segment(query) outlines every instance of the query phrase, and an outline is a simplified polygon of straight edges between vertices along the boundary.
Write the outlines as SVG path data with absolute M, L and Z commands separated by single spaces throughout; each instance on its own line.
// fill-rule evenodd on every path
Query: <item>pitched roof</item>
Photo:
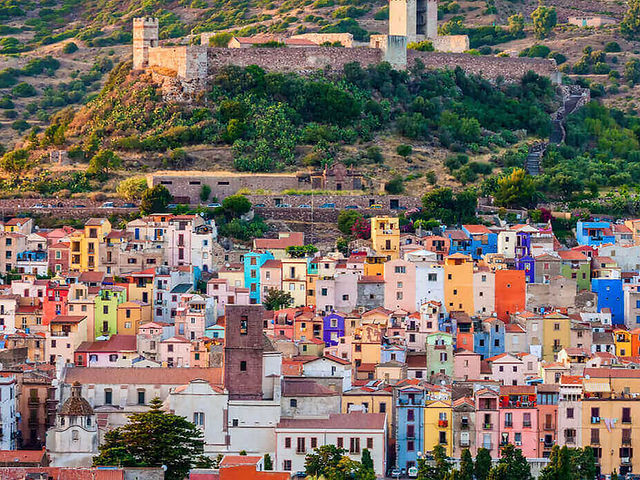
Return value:
M 386 414 L 382 413 L 372 413 L 352 412 L 347 414 L 330 414 L 328 418 L 300 419 L 282 419 L 278 424 L 277 428 L 295 429 L 328 429 L 347 430 L 368 429 L 383 430 L 385 425 L 386 418 Z
M 228 466 L 245 465 L 255 465 L 263 458 L 260 456 L 234 455 L 225 455 L 223 459 L 220 463 L 220 467 Z
M 136 351 L 137 345 L 137 340 L 135 335 L 127 335 L 117 334 L 111 336 L 108 340 L 89 342 L 82 342 L 76 350 L 76 352 L 109 352 L 132 351 Z
M 149 384 L 164 385 L 183 385 L 195 379 L 203 379 L 214 385 L 222 385 L 222 368 L 203 368 L 199 367 L 181 368 L 129 368 L 107 367 L 83 368 L 77 367 L 67 369 L 64 381 L 71 384 L 77 381 L 81 384 L 114 384 L 119 385 L 132 384 L 145 385 Z
M 3 480 L 23 480 L 30 477 L 27 475 L 38 475 L 45 474 L 45 478 L 53 480 L 124 480 L 125 469 L 106 469 L 75 467 L 0 467 L 0 478 Z M 34 478 L 41 478 L 39 475 Z
M 13 463 L 18 466 L 21 463 L 40 463 L 46 454 L 46 450 L 0 450 L 0 463 Z
M 256 249 L 266 250 L 271 249 L 284 249 L 289 246 L 302 246 L 304 242 L 304 234 L 301 232 L 291 232 L 289 236 L 277 239 L 259 238 L 254 239 L 254 245 Z
M 334 396 L 339 394 L 335 391 L 322 385 L 311 379 L 305 378 L 290 377 L 288 378 L 284 378 L 282 382 L 282 397 L 294 397 L 298 396 L 309 397 L 315 397 Z
M 463 225 L 463 226 L 469 233 L 470 234 L 486 234 L 493 233 L 486 226 L 482 225 Z
M 562 260 L 583 261 L 587 261 L 588 259 L 583 253 L 578 251 L 572 250 L 562 250 L 557 252 Z

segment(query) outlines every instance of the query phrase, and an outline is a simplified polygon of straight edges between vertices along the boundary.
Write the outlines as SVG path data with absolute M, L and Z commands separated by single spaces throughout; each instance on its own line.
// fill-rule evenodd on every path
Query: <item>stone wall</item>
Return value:
M 149 67 L 158 69 L 165 72 L 173 71 L 181 78 L 187 80 L 201 79 L 206 78 L 207 72 L 207 47 L 195 46 L 180 46 L 176 47 L 164 47 L 150 48 L 148 52 L 148 59 Z
M 328 42 L 330 43 L 339 42 L 341 43 L 343 47 L 349 48 L 353 47 L 353 35 L 349 33 L 308 33 L 304 34 L 293 35 L 291 38 L 296 39 L 305 39 L 313 42 L 319 45 Z
M 340 71 L 346 63 L 360 62 L 363 66 L 382 62 L 382 51 L 363 47 L 350 48 L 332 47 L 309 47 L 307 48 L 252 48 L 242 49 L 208 48 L 208 64 L 209 74 L 215 73 L 221 67 L 232 65 L 243 67 L 251 65 L 257 65 L 267 70 L 303 73 L 320 69 L 330 68 L 335 71 Z
M 446 36 L 437 36 L 431 39 L 431 40 L 436 51 L 442 52 L 462 53 L 470 49 L 469 38 L 467 35 L 450 35 Z
M 348 206 L 355 206 L 373 213 L 383 213 L 391 211 L 398 211 L 397 209 L 407 210 L 413 208 L 421 207 L 421 199 L 416 197 L 408 196 L 380 195 L 363 194 L 359 195 L 280 195 L 276 194 L 268 195 L 248 195 L 248 197 L 254 205 L 263 205 L 268 209 L 274 208 L 279 211 L 285 212 L 289 211 L 300 210 L 304 212 L 312 210 L 309 208 L 296 208 L 300 205 L 306 205 L 313 206 L 315 211 L 324 210 L 331 210 L 319 208 L 323 204 L 335 204 L 335 209 L 343 209 Z M 276 207 L 277 204 L 284 204 L 291 205 L 291 208 L 283 207 Z M 380 205 L 382 208 L 369 209 L 371 204 Z
M 458 53 L 428 52 L 421 52 L 413 50 L 408 50 L 407 55 L 409 67 L 413 66 L 418 58 L 428 69 L 447 68 L 454 69 L 457 65 L 470 74 L 480 74 L 489 79 L 494 79 L 501 77 L 508 81 L 518 80 L 530 70 L 542 76 L 551 77 L 557 70 L 555 61 L 548 59 L 526 58 L 497 57 L 493 56 L 480 56 Z

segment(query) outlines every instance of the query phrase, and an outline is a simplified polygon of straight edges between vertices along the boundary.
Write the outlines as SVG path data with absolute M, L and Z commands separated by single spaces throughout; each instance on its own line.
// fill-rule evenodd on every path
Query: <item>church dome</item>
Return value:
M 91 406 L 88 401 L 81 396 L 81 385 L 76 381 L 71 388 L 71 395 L 63 404 L 58 414 L 68 416 L 89 416 L 94 414 L 93 408 Z

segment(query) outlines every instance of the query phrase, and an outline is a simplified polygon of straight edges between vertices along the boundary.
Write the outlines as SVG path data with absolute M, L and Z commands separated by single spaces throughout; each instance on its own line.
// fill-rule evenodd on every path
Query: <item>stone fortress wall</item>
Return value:
M 459 66 L 469 73 L 481 74 L 490 79 L 517 80 L 529 70 L 550 78 L 557 84 L 561 78 L 553 59 L 514 58 L 487 56 L 474 56 L 460 52 L 468 49 L 468 38 L 464 36 L 437 36 L 437 0 L 390 0 L 389 35 L 372 35 L 369 47 L 331 47 L 315 46 L 300 48 L 215 48 L 206 46 L 211 35 L 203 34 L 202 40 L 206 45 L 159 47 L 159 26 L 157 18 L 135 18 L 133 22 L 133 70 L 148 70 L 163 87 L 163 91 L 177 99 L 186 97 L 202 90 L 210 77 L 223 67 L 231 65 L 241 66 L 258 65 L 266 70 L 305 73 L 321 69 L 340 71 L 347 63 L 358 62 L 364 67 L 386 61 L 398 69 L 405 69 L 414 65 L 418 59 L 428 68 L 454 68 Z M 409 42 L 431 40 L 438 51 L 434 52 L 422 52 L 406 49 Z M 320 44 L 326 41 L 335 41 L 335 35 L 324 37 L 318 33 L 297 36 Z M 347 33 L 340 40 L 343 45 L 350 40 Z

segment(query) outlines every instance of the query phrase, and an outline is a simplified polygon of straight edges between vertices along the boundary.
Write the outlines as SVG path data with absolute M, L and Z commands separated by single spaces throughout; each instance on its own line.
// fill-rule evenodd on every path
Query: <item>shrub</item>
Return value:
M 620 46 L 617 42 L 613 41 L 611 41 L 606 44 L 604 48 L 604 51 L 610 53 L 617 52 L 621 52 L 622 50 Z
M 385 184 L 385 191 L 390 194 L 395 195 L 401 194 L 404 190 L 404 186 L 403 179 L 400 175 L 395 175 L 392 179 Z
M 12 90 L 12 94 L 19 97 L 28 97 L 35 96 L 37 92 L 35 88 L 31 85 L 25 82 L 21 82 L 15 86 Z
M 63 46 L 62 53 L 66 54 L 70 54 L 75 52 L 78 50 L 78 46 L 73 42 L 68 42 L 70 43 L 67 43 Z

